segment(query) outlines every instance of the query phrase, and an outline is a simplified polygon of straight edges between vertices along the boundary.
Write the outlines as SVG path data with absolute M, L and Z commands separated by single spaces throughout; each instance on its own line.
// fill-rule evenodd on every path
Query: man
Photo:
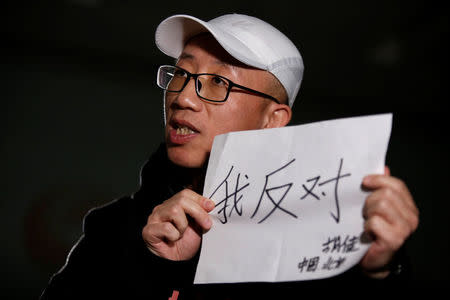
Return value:
M 207 22 L 185 15 L 173 16 L 161 22 L 156 32 L 156 44 L 165 53 L 177 59 L 176 66 L 161 66 L 158 73 L 158 85 L 165 90 L 165 142 L 142 168 L 141 189 L 130 198 L 124 198 L 90 212 L 85 218 L 82 238 L 72 250 L 63 269 L 54 275 L 41 299 L 59 299 L 92 297 L 134 299 L 167 299 L 175 290 L 179 299 L 248 299 L 263 296 L 289 297 L 308 287 L 329 286 L 334 283 L 346 281 L 375 282 L 389 281 L 406 273 L 398 271 L 399 250 L 418 225 L 418 211 L 406 186 L 401 180 L 390 176 L 388 167 L 384 175 L 368 175 L 362 182 L 363 187 L 372 191 L 365 201 L 363 212 L 365 220 L 364 230 L 374 241 L 358 266 L 339 276 L 325 280 L 270 284 L 265 283 L 192 286 L 202 238 L 212 226 L 209 214 L 214 208 L 214 202 L 200 195 L 208 158 L 215 135 L 233 131 L 281 127 L 288 124 L 292 116 L 291 108 L 298 92 L 303 72 L 303 63 L 299 52 L 288 38 L 270 25 L 253 17 L 234 14 L 220 17 Z

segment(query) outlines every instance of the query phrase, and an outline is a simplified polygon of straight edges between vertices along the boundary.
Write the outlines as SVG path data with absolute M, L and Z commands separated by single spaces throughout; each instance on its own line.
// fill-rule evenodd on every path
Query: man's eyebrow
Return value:
M 184 52 L 178 57 L 178 60 L 183 59 L 194 59 L 194 56 L 191 54 Z
M 215 63 L 219 65 L 233 69 L 236 67 L 232 64 L 216 59 L 218 60 L 214 60 L 214 64 Z

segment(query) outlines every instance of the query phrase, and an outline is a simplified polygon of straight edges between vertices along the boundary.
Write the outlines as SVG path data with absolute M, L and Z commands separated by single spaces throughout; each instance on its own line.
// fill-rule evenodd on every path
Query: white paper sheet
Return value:
M 368 193 L 360 188 L 364 175 L 376 173 L 382 174 L 391 130 L 392 114 L 383 114 L 320 122 L 282 128 L 228 133 L 215 138 L 209 162 L 203 195 L 214 200 L 217 207 L 212 211 L 213 227 L 203 238 L 201 253 L 194 283 L 269 282 L 306 280 L 330 277 L 346 271 L 360 261 L 370 245 L 360 240 L 363 229 L 362 208 Z

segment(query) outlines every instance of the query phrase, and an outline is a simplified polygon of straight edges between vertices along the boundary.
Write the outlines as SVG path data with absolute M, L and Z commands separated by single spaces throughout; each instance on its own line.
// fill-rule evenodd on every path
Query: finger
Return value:
M 384 234 L 390 232 L 390 225 L 379 216 L 374 216 L 366 221 L 364 224 L 364 232 L 363 236 L 368 239 L 367 240 L 373 242 L 361 261 L 361 265 L 363 266 L 363 269 L 369 271 L 378 270 L 386 266 L 389 262 L 393 256 L 395 252 L 390 245 L 388 239 L 384 237 Z
M 215 205 L 215 204 L 212 200 L 202 196 L 199 194 L 189 189 L 185 189 L 180 192 L 179 191 L 179 196 L 183 198 L 187 198 L 192 200 L 199 204 L 202 208 L 208 212 L 212 211 L 214 209 Z
M 364 227 L 365 232 L 375 237 L 375 242 L 380 251 L 379 255 L 384 255 L 388 256 L 399 249 L 404 242 L 405 238 L 405 235 L 398 231 L 397 227 L 391 225 L 383 218 L 379 216 L 373 216 L 365 222 Z
M 206 210 L 201 206 L 198 203 L 190 201 L 181 201 L 181 205 L 185 213 L 189 215 L 202 229 L 206 231 L 210 229 L 212 225 L 212 222 L 210 217 Z
M 372 174 L 372 175 L 365 176 L 363 179 L 363 185 L 368 188 L 373 189 L 375 189 L 383 187 L 389 187 L 403 193 L 409 194 L 409 191 L 403 181 L 395 177 L 387 175 L 376 174 Z
M 415 209 L 414 211 L 406 202 L 402 200 L 402 195 L 396 191 L 389 188 L 381 188 L 369 195 L 366 200 L 363 210 L 363 214 L 366 219 L 373 215 L 377 214 L 386 218 L 387 218 L 388 222 L 396 226 L 403 226 L 409 230 L 409 234 L 415 231 L 418 225 L 418 216 Z
M 205 198 L 190 190 L 186 189 L 177 194 L 173 197 L 162 204 L 156 207 L 150 216 L 148 222 L 150 223 L 173 222 L 179 229 L 183 233 L 188 223 L 186 215 L 189 215 L 205 232 L 211 228 L 212 222 L 206 210 L 201 205 L 205 203 Z
M 391 189 L 385 188 L 383 189 L 379 189 L 369 195 L 366 200 L 363 209 L 363 216 L 367 219 L 375 215 L 378 215 L 386 219 L 390 224 L 398 226 L 407 226 L 412 232 L 413 228 L 413 224 L 409 222 L 413 216 L 413 214 L 409 209 L 407 205 L 400 199 L 400 195 L 395 191 Z
M 144 240 L 152 245 L 162 242 L 169 241 L 174 242 L 181 238 L 181 233 L 177 230 L 173 224 L 169 222 L 165 222 L 161 223 L 150 224 L 145 226 L 142 233 Z
M 408 189 L 402 180 L 391 176 L 383 175 L 369 175 L 363 178 L 363 186 L 370 189 L 390 188 L 396 191 L 403 196 L 401 198 L 415 214 L 418 214 L 418 210 Z
M 171 222 L 177 229 L 182 235 L 188 226 L 188 220 L 186 215 L 182 206 L 176 203 L 169 202 L 168 204 L 162 205 L 159 209 L 155 211 L 155 216 L 151 220 L 150 217 L 148 223 L 152 224 L 153 223 Z
M 205 231 L 209 230 L 212 226 L 212 222 L 207 212 L 213 210 L 215 205 L 213 201 L 196 193 L 193 190 L 185 189 L 179 192 L 180 199 L 180 203 L 186 213 L 195 220 L 196 223 Z
M 203 204 L 204 202 L 203 206 L 207 212 L 211 212 L 215 207 L 215 202 L 212 200 L 205 197 L 203 197 Z
M 199 223 L 204 230 L 209 230 L 210 226 L 210 221 L 207 212 L 213 210 L 215 205 L 213 201 L 202 196 L 188 189 L 186 189 L 181 191 L 168 200 L 167 200 L 162 204 L 155 207 L 151 215 L 150 215 L 147 223 L 172 222 L 182 234 L 188 225 L 188 219 L 186 218 L 186 214 L 190 215 L 195 220 Z

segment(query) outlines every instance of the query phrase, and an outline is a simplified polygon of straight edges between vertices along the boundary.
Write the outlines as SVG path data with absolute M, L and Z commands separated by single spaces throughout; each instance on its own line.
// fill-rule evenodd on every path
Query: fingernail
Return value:
M 209 210 L 213 209 L 215 205 L 213 201 L 211 200 L 207 200 L 205 204 L 205 207 Z
M 211 219 L 212 218 L 208 217 L 205 222 L 206 227 L 207 226 L 210 226 L 212 223 Z

